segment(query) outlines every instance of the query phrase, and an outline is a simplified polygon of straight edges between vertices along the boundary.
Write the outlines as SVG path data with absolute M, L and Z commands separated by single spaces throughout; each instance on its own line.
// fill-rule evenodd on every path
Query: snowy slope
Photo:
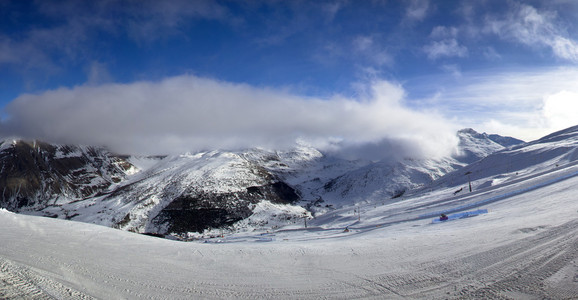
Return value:
M 407 191 L 428 184 L 437 178 L 461 166 L 459 163 L 451 159 L 436 160 L 416 159 L 405 159 L 404 161 L 398 162 L 393 162 L 385 161 L 373 163 L 346 173 L 325 183 L 317 192 L 325 201 L 336 206 L 351 204 L 362 201 L 371 201 L 379 199 L 388 199 L 402 196 Z
M 465 191 L 471 181 L 473 190 L 479 190 L 500 184 L 523 179 L 528 176 L 542 172 L 550 172 L 564 165 L 573 164 L 578 160 L 578 125 L 552 134 L 538 140 L 508 148 L 490 155 L 463 168 L 443 176 L 430 187 L 435 189 L 440 186 L 461 187 Z
M 247 299 L 279 298 L 290 299 L 347 298 L 413 299 L 578 299 L 578 202 L 575 198 L 578 181 L 578 167 L 572 158 L 577 130 L 568 130 L 520 147 L 494 154 L 512 161 L 510 167 L 524 176 L 466 194 L 453 195 L 456 186 L 438 184 L 435 189 L 424 190 L 419 194 L 339 208 L 309 221 L 308 227 L 297 225 L 270 232 L 248 232 L 186 243 L 155 238 L 88 224 L 15 214 L 0 210 L 0 225 L 3 241 L 0 245 L 0 295 L 5 298 L 56 297 L 60 299 L 90 297 L 112 299 L 154 298 L 159 299 L 224 298 Z M 487 209 L 489 214 L 438 224 L 431 222 L 441 212 L 462 211 L 479 207 Z M 492 180 L 497 176 L 493 170 L 480 174 L 477 183 Z M 491 154 L 485 160 L 495 160 Z M 550 166 L 557 161 L 558 167 Z

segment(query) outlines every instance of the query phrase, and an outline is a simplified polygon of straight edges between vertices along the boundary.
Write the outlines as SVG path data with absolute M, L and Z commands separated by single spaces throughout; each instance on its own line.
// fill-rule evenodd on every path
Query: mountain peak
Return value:
M 458 131 L 457 135 L 460 140 L 458 154 L 454 156 L 460 161 L 464 163 L 471 163 L 485 157 L 490 154 L 515 145 L 524 143 L 524 141 L 510 137 L 507 137 L 495 134 L 480 133 L 471 128 L 466 128 Z
M 472 134 L 472 135 L 476 134 L 480 134 L 478 132 L 471 128 L 466 128 L 458 130 L 458 133 Z

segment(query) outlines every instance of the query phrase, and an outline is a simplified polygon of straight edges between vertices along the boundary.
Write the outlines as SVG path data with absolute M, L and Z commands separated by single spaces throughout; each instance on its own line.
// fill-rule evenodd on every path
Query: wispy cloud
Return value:
M 355 38 L 353 42 L 354 46 L 355 49 L 359 51 L 365 51 L 370 50 L 374 43 L 372 38 L 368 36 L 359 36 Z
M 340 0 L 335 2 L 323 3 L 321 5 L 321 10 L 324 12 L 325 16 L 327 22 L 332 22 L 337 14 L 341 9 L 348 4 L 348 0 Z
M 137 2 L 116 0 L 96 2 L 88 1 L 39 1 L 32 6 L 38 15 L 50 21 L 45 23 L 41 22 L 37 23 L 33 26 L 22 27 L 17 34 L 7 35 L 0 34 L 0 64 L 10 64 L 24 66 L 33 69 L 58 69 L 60 64 L 74 62 L 82 59 L 94 51 L 95 36 L 100 33 L 112 36 L 124 34 L 138 42 L 151 42 L 163 38 L 168 35 L 179 34 L 179 30 L 185 21 L 189 21 L 193 19 L 215 19 L 229 22 L 235 18 L 229 18 L 227 10 L 213 1 L 160 1 L 146 0 Z
M 578 63 L 578 42 L 572 39 L 559 36 L 555 36 L 549 44 L 553 51 L 558 57 Z
M 432 31 L 429 36 L 432 41 L 422 48 L 430 60 L 436 60 L 440 58 L 463 57 L 468 56 L 468 50 L 466 46 L 459 44 L 457 39 L 459 30 L 455 27 L 437 26 L 432 29 Z
M 578 68 L 550 68 L 549 69 L 508 71 L 489 73 L 465 73 L 457 80 L 453 76 L 443 80 L 443 83 L 433 78 L 431 84 L 446 87 L 439 90 L 431 100 L 430 105 L 437 107 L 444 112 L 447 118 L 454 118 L 458 123 L 484 131 L 510 135 L 527 140 L 532 140 L 554 131 L 578 124 L 577 114 L 574 103 L 578 103 Z M 453 85 L 446 84 L 453 81 Z
M 452 38 L 453 39 L 446 39 L 439 41 L 433 41 L 429 44 L 423 47 L 424 52 L 427 54 L 428 58 L 434 60 L 445 57 L 466 57 L 468 54 L 468 49 L 464 46 L 459 44 L 457 40 Z
M 42 70 L 45 72 L 52 72 L 58 68 L 56 64 L 45 50 L 47 45 L 42 43 L 42 39 L 36 37 L 26 38 L 22 40 L 16 40 L 0 35 L 0 66 L 5 65 L 11 65 L 18 66 L 21 72 L 28 70 Z
M 452 74 L 455 78 L 459 78 L 462 77 L 462 73 L 460 68 L 458 65 L 452 64 L 441 65 L 441 69 L 448 73 Z
M 483 54 L 486 59 L 492 61 L 496 61 L 501 59 L 501 55 L 492 47 L 490 46 L 483 49 Z
M 456 37 L 458 33 L 458 29 L 455 27 L 437 26 L 433 28 L 431 33 L 430 34 L 430 38 L 437 39 L 456 38 Z
M 74 27 L 79 32 L 83 32 L 90 28 L 116 33 L 126 31 L 131 38 L 140 41 L 152 41 L 162 38 L 166 35 L 176 34 L 180 32 L 180 27 L 192 20 L 207 19 L 211 20 L 232 21 L 236 20 L 229 13 L 227 8 L 214 1 L 208 0 L 188 1 L 184 0 L 164 1 L 145 0 L 136 2 L 120 0 L 93 2 L 67 0 L 59 2 L 40 2 L 37 9 L 45 16 L 66 21 L 60 28 Z
M 94 61 L 87 67 L 87 80 L 86 85 L 96 85 L 111 82 L 112 80 L 112 76 L 107 69 L 106 64 Z
M 371 36 L 356 36 L 353 41 L 353 49 L 356 53 L 360 55 L 366 60 L 373 66 L 391 66 L 394 62 L 393 58 L 383 46 L 375 42 L 375 37 Z
M 65 88 L 49 91 L 36 95 L 22 95 L 11 103 L 6 110 L 8 118 L 2 125 L 3 133 L 59 142 L 104 145 L 120 152 L 170 153 L 203 149 L 249 147 L 259 146 L 279 148 L 291 145 L 299 138 L 314 142 L 318 146 L 329 149 L 361 145 L 403 146 L 402 155 L 441 155 L 451 151 L 455 144 L 454 127 L 437 114 L 409 109 L 404 105 L 405 93 L 401 86 L 385 81 L 375 82 L 368 86 L 367 93 L 358 99 L 353 99 L 336 96 L 331 99 L 305 98 L 283 91 L 253 87 L 191 76 L 179 76 L 156 82 L 138 82 L 130 84 L 110 84 L 99 86 L 81 86 L 70 89 Z M 384 157 L 393 155 L 389 148 L 382 151 Z
M 532 47 L 545 47 L 550 48 L 552 52 L 556 57 L 574 62 L 578 62 L 578 42 L 565 34 L 563 27 L 556 25 L 556 13 L 547 11 L 540 11 L 534 7 L 529 5 L 514 2 L 510 11 L 501 16 L 489 15 L 485 21 L 484 32 L 494 34 L 505 40 L 517 42 Z
M 408 20 L 415 21 L 423 21 L 428 14 L 430 9 L 430 4 L 429 0 L 410 0 L 408 5 L 406 9 L 406 13 L 405 15 Z

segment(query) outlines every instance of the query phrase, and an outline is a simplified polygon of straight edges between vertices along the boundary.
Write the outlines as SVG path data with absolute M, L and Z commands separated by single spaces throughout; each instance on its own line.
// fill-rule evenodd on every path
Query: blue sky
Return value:
M 449 132 L 465 127 L 532 140 L 555 130 L 574 125 L 578 109 L 578 2 L 570 0 L 540 1 L 444 1 L 422 0 L 394 1 L 151 1 L 64 1 L 0 1 L 0 105 L 3 117 L 2 133 L 65 142 L 100 143 L 124 151 L 134 151 L 154 142 L 172 149 L 248 146 L 305 138 L 326 145 L 334 145 L 334 140 L 378 144 L 386 140 L 404 141 L 432 149 L 440 139 L 452 143 Z M 161 152 L 166 148 L 158 146 L 149 150 Z

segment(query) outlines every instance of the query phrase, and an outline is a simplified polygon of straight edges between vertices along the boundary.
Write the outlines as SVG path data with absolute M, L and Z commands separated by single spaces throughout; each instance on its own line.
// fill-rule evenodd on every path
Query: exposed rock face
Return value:
M 231 225 L 250 216 L 252 212 L 250 205 L 265 200 L 275 203 L 284 204 L 292 204 L 299 200 L 299 196 L 295 190 L 283 182 L 276 182 L 262 186 L 252 186 L 243 191 L 229 193 L 197 195 L 199 197 L 183 196 L 174 200 L 157 215 L 152 221 L 158 226 L 166 224 L 167 232 L 179 233 L 192 232 L 201 232 L 206 229 L 213 228 L 217 228 Z
M 176 156 L 165 158 L 157 165 L 135 176 L 102 199 L 99 210 L 115 212 L 108 221 L 110 226 L 137 232 L 150 232 L 162 234 L 170 233 L 201 232 L 206 229 L 225 227 L 250 216 L 253 212 L 251 207 L 262 201 L 280 204 L 292 204 L 301 199 L 298 192 L 266 168 L 257 163 L 262 157 L 255 157 L 240 153 L 215 151 L 211 152 Z
M 67 201 L 72 201 L 91 197 L 108 188 L 114 183 L 120 182 L 125 176 L 125 171 L 132 166 L 121 158 L 115 158 L 105 151 L 94 147 L 85 147 L 54 145 L 38 142 L 15 141 L 11 142 L 3 141 L 0 145 L 0 189 L 2 193 L 0 200 L 0 207 L 15 211 L 23 209 L 41 209 L 60 200 Z

